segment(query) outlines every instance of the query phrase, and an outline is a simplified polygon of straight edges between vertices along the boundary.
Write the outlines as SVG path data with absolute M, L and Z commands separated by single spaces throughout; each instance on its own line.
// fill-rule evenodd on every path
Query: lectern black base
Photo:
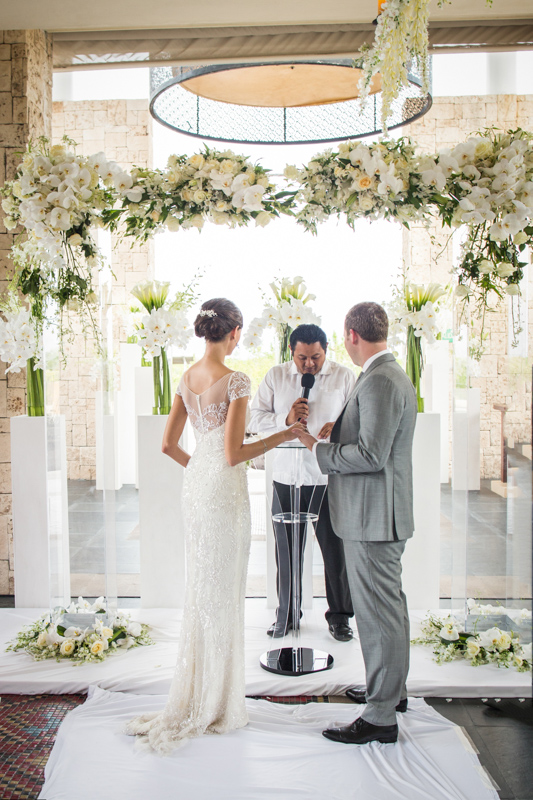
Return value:
M 326 652 L 306 647 L 293 648 L 287 647 L 264 652 L 260 658 L 260 664 L 262 668 L 269 672 L 286 675 L 303 675 L 327 670 L 332 668 L 334 661 L 333 657 Z

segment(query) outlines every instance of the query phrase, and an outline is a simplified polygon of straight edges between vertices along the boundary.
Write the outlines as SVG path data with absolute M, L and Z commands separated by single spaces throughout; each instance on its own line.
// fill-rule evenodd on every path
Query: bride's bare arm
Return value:
M 229 465 L 234 466 L 247 460 L 256 458 L 265 452 L 265 444 L 267 451 L 282 443 L 296 438 L 296 431 L 303 427 L 300 422 L 280 432 L 274 434 L 261 440 L 244 444 L 243 441 L 245 437 L 247 396 L 233 400 L 230 404 L 226 421 L 225 440 L 225 456 Z
M 187 467 L 190 457 L 179 445 L 179 440 L 183 432 L 187 418 L 187 412 L 181 396 L 176 393 L 164 432 L 162 443 L 162 452 L 170 457 L 183 467 Z

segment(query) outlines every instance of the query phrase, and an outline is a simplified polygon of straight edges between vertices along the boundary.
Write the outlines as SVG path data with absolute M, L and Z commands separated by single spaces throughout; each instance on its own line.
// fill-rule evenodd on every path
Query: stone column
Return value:
M 0 30 L 0 185 L 13 178 L 19 159 L 18 153 L 25 148 L 29 140 L 44 135 L 51 136 L 52 90 L 52 39 L 46 32 L 38 30 Z M 25 373 L 5 375 L 5 365 L 0 361 L 0 595 L 13 594 L 13 570 L 9 417 L 25 413 Z M 11 271 L 9 253 L 15 234 L 6 231 L 3 225 L 3 213 L 0 213 L 0 293 L 6 290 Z

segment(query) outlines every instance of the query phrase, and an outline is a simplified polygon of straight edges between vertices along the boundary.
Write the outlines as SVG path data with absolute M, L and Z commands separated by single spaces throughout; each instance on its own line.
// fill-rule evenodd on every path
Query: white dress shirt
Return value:
M 392 352 L 388 348 L 383 350 L 376 353 L 366 360 L 363 366 L 361 371 L 364 373 L 373 362 L 383 355 Z M 322 442 L 319 441 L 314 443 L 312 449 L 312 453 L 313 457 L 316 457 L 316 450 L 317 446 Z
M 251 404 L 249 430 L 253 433 L 264 433 L 268 435 L 286 428 L 286 419 L 294 401 L 302 395 L 301 380 L 302 376 L 293 360 L 270 369 L 261 383 Z M 335 421 L 340 414 L 355 386 L 355 374 L 349 369 L 337 363 L 326 359 L 321 369 L 315 376 L 315 382 L 309 396 L 309 404 L 308 431 L 316 437 L 324 424 Z M 290 449 L 276 451 L 273 469 L 273 479 L 278 482 L 290 485 L 295 483 L 294 456 Z M 316 459 L 310 451 L 304 450 L 302 454 L 301 479 L 304 485 L 323 485 L 327 483 L 327 477 L 320 472 Z

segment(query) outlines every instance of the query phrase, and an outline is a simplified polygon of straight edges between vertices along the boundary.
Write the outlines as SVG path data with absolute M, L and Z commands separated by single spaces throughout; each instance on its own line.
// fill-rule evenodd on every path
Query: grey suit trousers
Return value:
M 347 572 L 360 642 L 366 670 L 366 706 L 362 714 L 363 720 L 376 725 L 392 725 L 396 723 L 395 705 L 407 696 L 405 685 L 409 667 L 409 647 L 410 643 L 409 622 L 406 599 L 401 587 L 401 557 L 405 548 L 405 541 L 377 541 L 363 542 L 344 539 Z

